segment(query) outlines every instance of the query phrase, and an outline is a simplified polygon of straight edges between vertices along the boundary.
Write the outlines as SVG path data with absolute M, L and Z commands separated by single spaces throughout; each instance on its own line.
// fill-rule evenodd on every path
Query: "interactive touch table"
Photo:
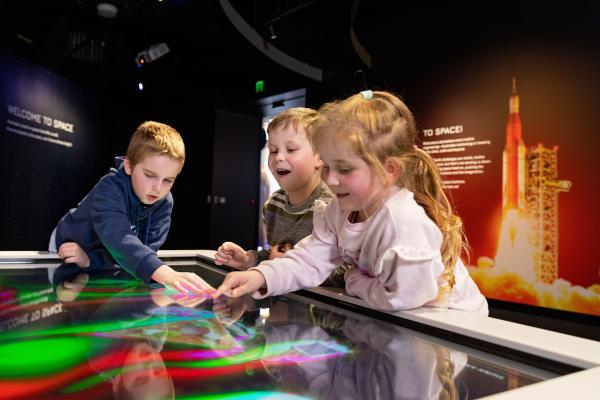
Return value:
M 600 378 L 600 343 L 461 312 L 421 309 L 395 314 L 374 311 L 340 291 L 322 287 L 258 301 L 249 297 L 219 301 L 175 292 L 137 281 L 122 269 L 85 272 L 74 266 L 61 265 L 55 256 L 36 252 L 0 252 L 0 398 L 81 398 L 298 399 L 405 399 L 542 398 L 561 398 L 565 392 L 580 398 L 594 398 Z M 210 251 L 161 251 L 159 256 L 175 269 L 194 272 L 217 287 L 227 270 L 212 263 Z

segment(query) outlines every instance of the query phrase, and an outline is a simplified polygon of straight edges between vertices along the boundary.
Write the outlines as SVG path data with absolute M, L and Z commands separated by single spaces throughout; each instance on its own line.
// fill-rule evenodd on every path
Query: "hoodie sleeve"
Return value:
M 93 227 L 102 243 L 121 267 L 146 282 L 150 282 L 152 274 L 163 263 L 152 248 L 143 244 L 134 232 L 132 232 L 126 210 L 127 200 L 121 189 L 117 187 L 115 183 L 110 180 L 103 180 L 96 188 L 92 202 L 91 214 Z M 159 234 L 158 238 L 164 236 Z

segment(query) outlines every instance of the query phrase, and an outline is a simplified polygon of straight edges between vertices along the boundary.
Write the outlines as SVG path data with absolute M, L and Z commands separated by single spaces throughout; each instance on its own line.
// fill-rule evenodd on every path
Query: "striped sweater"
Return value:
M 318 199 L 328 203 L 334 196 L 322 181 L 305 201 L 298 205 L 293 206 L 289 204 L 286 192 L 280 189 L 274 192 L 263 206 L 263 222 L 265 223 L 267 239 L 270 247 L 277 246 L 281 244 L 289 244 L 294 245 L 302 239 L 312 233 L 313 227 L 313 217 L 314 203 Z M 269 258 L 269 250 L 262 250 L 254 252 L 257 262 L 257 264 Z

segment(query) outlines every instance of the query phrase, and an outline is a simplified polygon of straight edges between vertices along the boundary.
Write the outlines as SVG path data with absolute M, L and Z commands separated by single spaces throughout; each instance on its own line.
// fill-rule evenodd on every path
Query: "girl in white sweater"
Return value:
M 458 309 L 487 315 L 487 304 L 459 257 L 465 245 L 461 219 L 453 213 L 451 204 L 442 189 L 440 175 L 431 157 L 415 146 L 417 130 L 413 115 L 401 100 L 388 92 L 364 91 L 345 100 L 326 104 L 321 108 L 319 119 L 314 127 L 315 142 L 324 164 L 324 180 L 336 197 L 328 204 L 315 207 L 313 232 L 279 259 L 264 262 L 246 272 L 231 272 L 214 294 L 215 298 L 223 294 L 234 297 L 249 293 L 258 298 L 318 286 L 342 262 L 352 265 L 345 275 L 347 293 L 361 298 L 372 307 L 384 310 L 403 310 L 424 306 Z

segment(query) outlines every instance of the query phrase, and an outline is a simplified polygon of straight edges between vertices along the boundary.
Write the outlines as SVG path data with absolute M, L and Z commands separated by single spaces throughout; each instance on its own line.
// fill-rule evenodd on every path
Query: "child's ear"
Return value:
M 324 161 L 323 161 L 318 153 L 315 153 L 315 168 L 316 170 L 320 170 L 324 165 Z
M 385 170 L 394 180 L 399 177 L 401 170 L 401 165 L 399 160 L 391 157 L 385 160 L 384 167 Z
M 124 163 L 124 168 L 125 172 L 127 175 L 131 175 L 133 169 L 131 163 L 127 157 L 126 156 Z

